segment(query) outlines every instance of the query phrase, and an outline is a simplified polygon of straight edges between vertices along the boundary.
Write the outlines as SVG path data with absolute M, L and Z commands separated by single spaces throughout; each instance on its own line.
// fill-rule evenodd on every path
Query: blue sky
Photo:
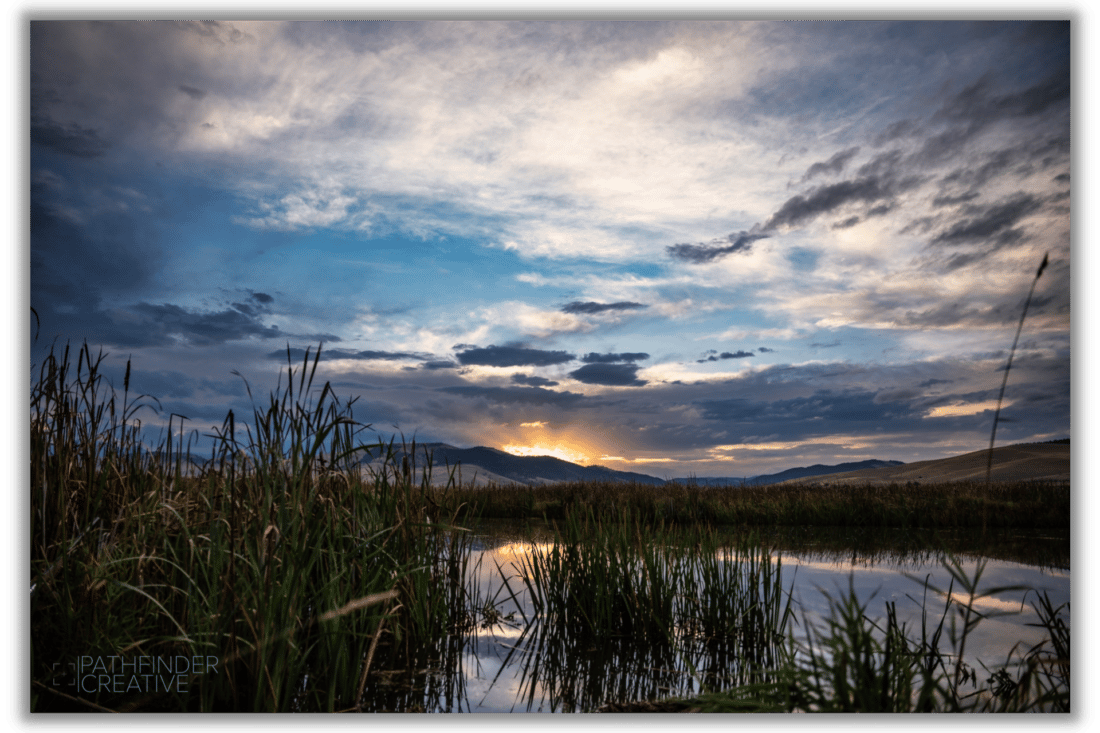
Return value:
M 1011 373 L 997 443 L 1064 438 L 1070 432 L 1070 44 L 1068 23 L 930 22 L 237 22 L 33 22 L 30 36 L 30 302 L 42 320 L 31 362 L 56 341 L 101 345 L 119 384 L 127 357 L 134 365 L 133 389 L 154 395 L 201 433 L 250 405 L 237 370 L 260 393 L 273 386 L 286 354 L 324 343 L 319 372 L 343 396 L 359 396 L 355 415 L 387 438 L 397 429 L 420 439 L 538 453 L 660 476 L 747 476 L 795 466 L 876 458 L 915 461 L 977 450 L 987 445 L 992 412 L 1024 298 L 1045 252 L 1051 262 L 1038 284 Z

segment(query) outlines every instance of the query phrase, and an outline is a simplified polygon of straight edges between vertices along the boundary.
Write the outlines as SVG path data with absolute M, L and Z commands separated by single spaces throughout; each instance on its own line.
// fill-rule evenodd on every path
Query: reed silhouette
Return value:
M 992 428 L 987 462 L 986 479 L 987 491 L 990 483 L 994 444 L 997 428 L 1004 395 L 1015 351 L 1037 282 L 1048 265 L 1049 261 L 1049 253 L 1045 253 L 1041 263 L 1032 282 L 1021 316 L 1005 369 L 995 412 Z M 988 513 L 987 509 L 983 513 L 983 533 L 986 528 L 986 517 Z

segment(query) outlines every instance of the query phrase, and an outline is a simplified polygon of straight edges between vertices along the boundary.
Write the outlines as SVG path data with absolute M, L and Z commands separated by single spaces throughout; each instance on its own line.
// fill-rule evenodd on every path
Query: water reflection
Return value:
M 642 644 L 626 635 L 597 639 L 539 621 L 535 604 L 521 578 L 525 559 L 553 547 L 553 530 L 541 524 L 486 523 L 477 527 L 467 574 L 469 621 L 462 633 L 448 637 L 446 644 L 417 660 L 413 672 L 382 672 L 368 710 L 424 710 L 430 712 L 588 712 L 608 703 L 694 695 L 706 689 L 720 689 L 745 682 L 744 649 L 733 639 L 693 635 L 684 627 L 666 639 Z M 1031 625 L 1040 621 L 1030 603 L 1036 591 L 1046 591 L 1055 606 L 1070 600 L 1069 537 L 1048 532 L 976 538 L 971 534 L 830 531 L 797 528 L 784 531 L 769 530 L 762 540 L 773 549 L 771 560 L 782 564 L 782 586 L 795 602 L 796 618 L 787 632 L 804 637 L 808 624 L 820 624 L 829 612 L 829 601 L 854 591 L 871 619 L 885 618 L 887 602 L 895 602 L 899 622 L 918 630 L 926 617 L 934 625 L 944 610 L 947 592 L 964 605 L 970 600 L 943 566 L 944 551 L 952 552 L 969 578 L 984 564 L 973 609 L 988 616 L 967 641 L 965 660 L 973 669 L 1002 664 L 1014 650 L 1037 643 L 1046 632 Z M 739 531 L 730 530 L 730 542 L 736 542 Z

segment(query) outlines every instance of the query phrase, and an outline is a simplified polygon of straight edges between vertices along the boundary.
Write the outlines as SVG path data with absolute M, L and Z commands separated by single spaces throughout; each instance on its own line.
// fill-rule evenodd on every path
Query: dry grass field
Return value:
M 984 481 L 988 458 L 988 450 L 978 451 L 944 459 L 917 462 L 896 466 L 823 476 L 817 483 L 841 485 L 850 484 L 887 484 L 917 482 L 921 484 Z M 1070 443 L 1037 443 L 1005 446 L 994 449 L 991 480 L 995 482 L 1041 481 L 1070 481 Z M 782 483 L 806 483 L 804 479 Z

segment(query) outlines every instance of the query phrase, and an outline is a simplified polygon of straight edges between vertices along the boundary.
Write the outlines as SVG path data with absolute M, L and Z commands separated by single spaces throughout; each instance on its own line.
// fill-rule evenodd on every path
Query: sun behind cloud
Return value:
M 549 456 L 570 462 L 580 464 L 588 463 L 590 459 L 587 454 L 570 448 L 560 443 L 551 445 L 543 442 L 536 442 L 535 444 L 526 446 L 516 445 L 508 445 L 502 446 L 501 450 L 517 456 Z

